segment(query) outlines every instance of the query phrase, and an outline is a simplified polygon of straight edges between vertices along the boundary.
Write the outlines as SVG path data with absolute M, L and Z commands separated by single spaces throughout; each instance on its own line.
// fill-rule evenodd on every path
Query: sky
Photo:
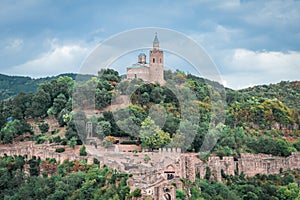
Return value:
M 122 32 L 138 28 L 149 27 L 158 27 L 177 31 L 189 37 L 202 47 L 215 64 L 220 74 L 224 85 L 233 89 L 239 89 L 260 84 L 276 83 L 284 80 L 287 81 L 300 80 L 300 1 L 264 1 L 228 0 L 224 1 L 214 0 L 189 0 L 185 1 L 177 0 L 125 1 L 109 0 L 63 0 L 59 1 L 49 0 L 0 0 L 0 74 L 31 76 L 35 78 L 50 76 L 70 72 L 78 73 L 83 62 L 94 49 L 109 38 Z M 172 55 L 167 55 L 165 61 L 169 58 L 168 65 L 187 72 L 187 66 Z M 129 53 L 124 61 L 115 63 L 124 64 L 124 69 L 134 61 L 136 61 L 136 55 Z M 152 42 L 153 38 L 149 38 L 149 42 Z

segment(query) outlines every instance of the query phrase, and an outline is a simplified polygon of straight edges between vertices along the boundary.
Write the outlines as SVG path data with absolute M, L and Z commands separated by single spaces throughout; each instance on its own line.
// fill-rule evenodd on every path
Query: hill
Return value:
M 287 81 L 282 81 L 279 83 L 267 85 L 260 85 L 240 90 L 239 91 L 245 94 L 253 95 L 266 98 L 273 99 L 275 98 L 281 101 L 289 107 L 289 108 L 298 110 L 299 113 L 300 109 L 300 100 L 299 102 L 300 96 L 300 81 L 295 81 L 291 82 Z
M 73 73 L 68 73 L 64 74 L 61 74 L 57 76 L 47 77 L 34 79 L 34 78 L 22 76 L 12 76 L 1 74 L 0 75 L 0 100 L 6 99 L 16 95 L 20 93 L 20 92 L 29 93 L 34 93 L 36 92 L 39 85 L 41 83 L 55 79 L 62 76 L 67 76 L 72 78 L 73 79 L 84 81 L 89 79 L 93 76 L 91 75 L 80 75 Z

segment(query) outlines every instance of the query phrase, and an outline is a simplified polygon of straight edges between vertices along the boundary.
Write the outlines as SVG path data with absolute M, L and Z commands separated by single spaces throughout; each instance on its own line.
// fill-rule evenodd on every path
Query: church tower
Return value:
M 153 43 L 153 48 L 154 49 L 150 50 L 150 57 L 149 65 L 150 71 L 150 81 L 154 82 L 156 81 L 160 83 L 162 85 L 165 83 L 164 78 L 164 62 L 163 51 L 159 50 L 159 41 L 156 32 L 155 37 Z

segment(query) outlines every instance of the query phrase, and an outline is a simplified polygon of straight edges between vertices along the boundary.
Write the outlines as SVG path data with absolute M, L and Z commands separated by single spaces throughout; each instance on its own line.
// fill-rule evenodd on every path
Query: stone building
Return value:
M 145 81 L 146 82 L 157 82 L 161 84 L 162 85 L 165 83 L 164 78 L 164 58 L 163 51 L 159 49 L 159 41 L 156 33 L 153 43 L 153 48 L 149 53 L 149 62 L 147 62 L 146 55 L 147 54 L 141 53 L 139 54 L 138 58 L 138 62 L 128 67 L 127 66 L 127 71 L 126 75 L 128 80 L 131 80 L 135 78 L 139 78 Z

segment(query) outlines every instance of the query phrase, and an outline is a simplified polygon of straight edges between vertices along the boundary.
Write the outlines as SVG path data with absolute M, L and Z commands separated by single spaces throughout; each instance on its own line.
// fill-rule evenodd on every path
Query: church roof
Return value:
M 138 57 L 145 56 L 147 55 L 143 53 L 140 53 L 138 56 Z

